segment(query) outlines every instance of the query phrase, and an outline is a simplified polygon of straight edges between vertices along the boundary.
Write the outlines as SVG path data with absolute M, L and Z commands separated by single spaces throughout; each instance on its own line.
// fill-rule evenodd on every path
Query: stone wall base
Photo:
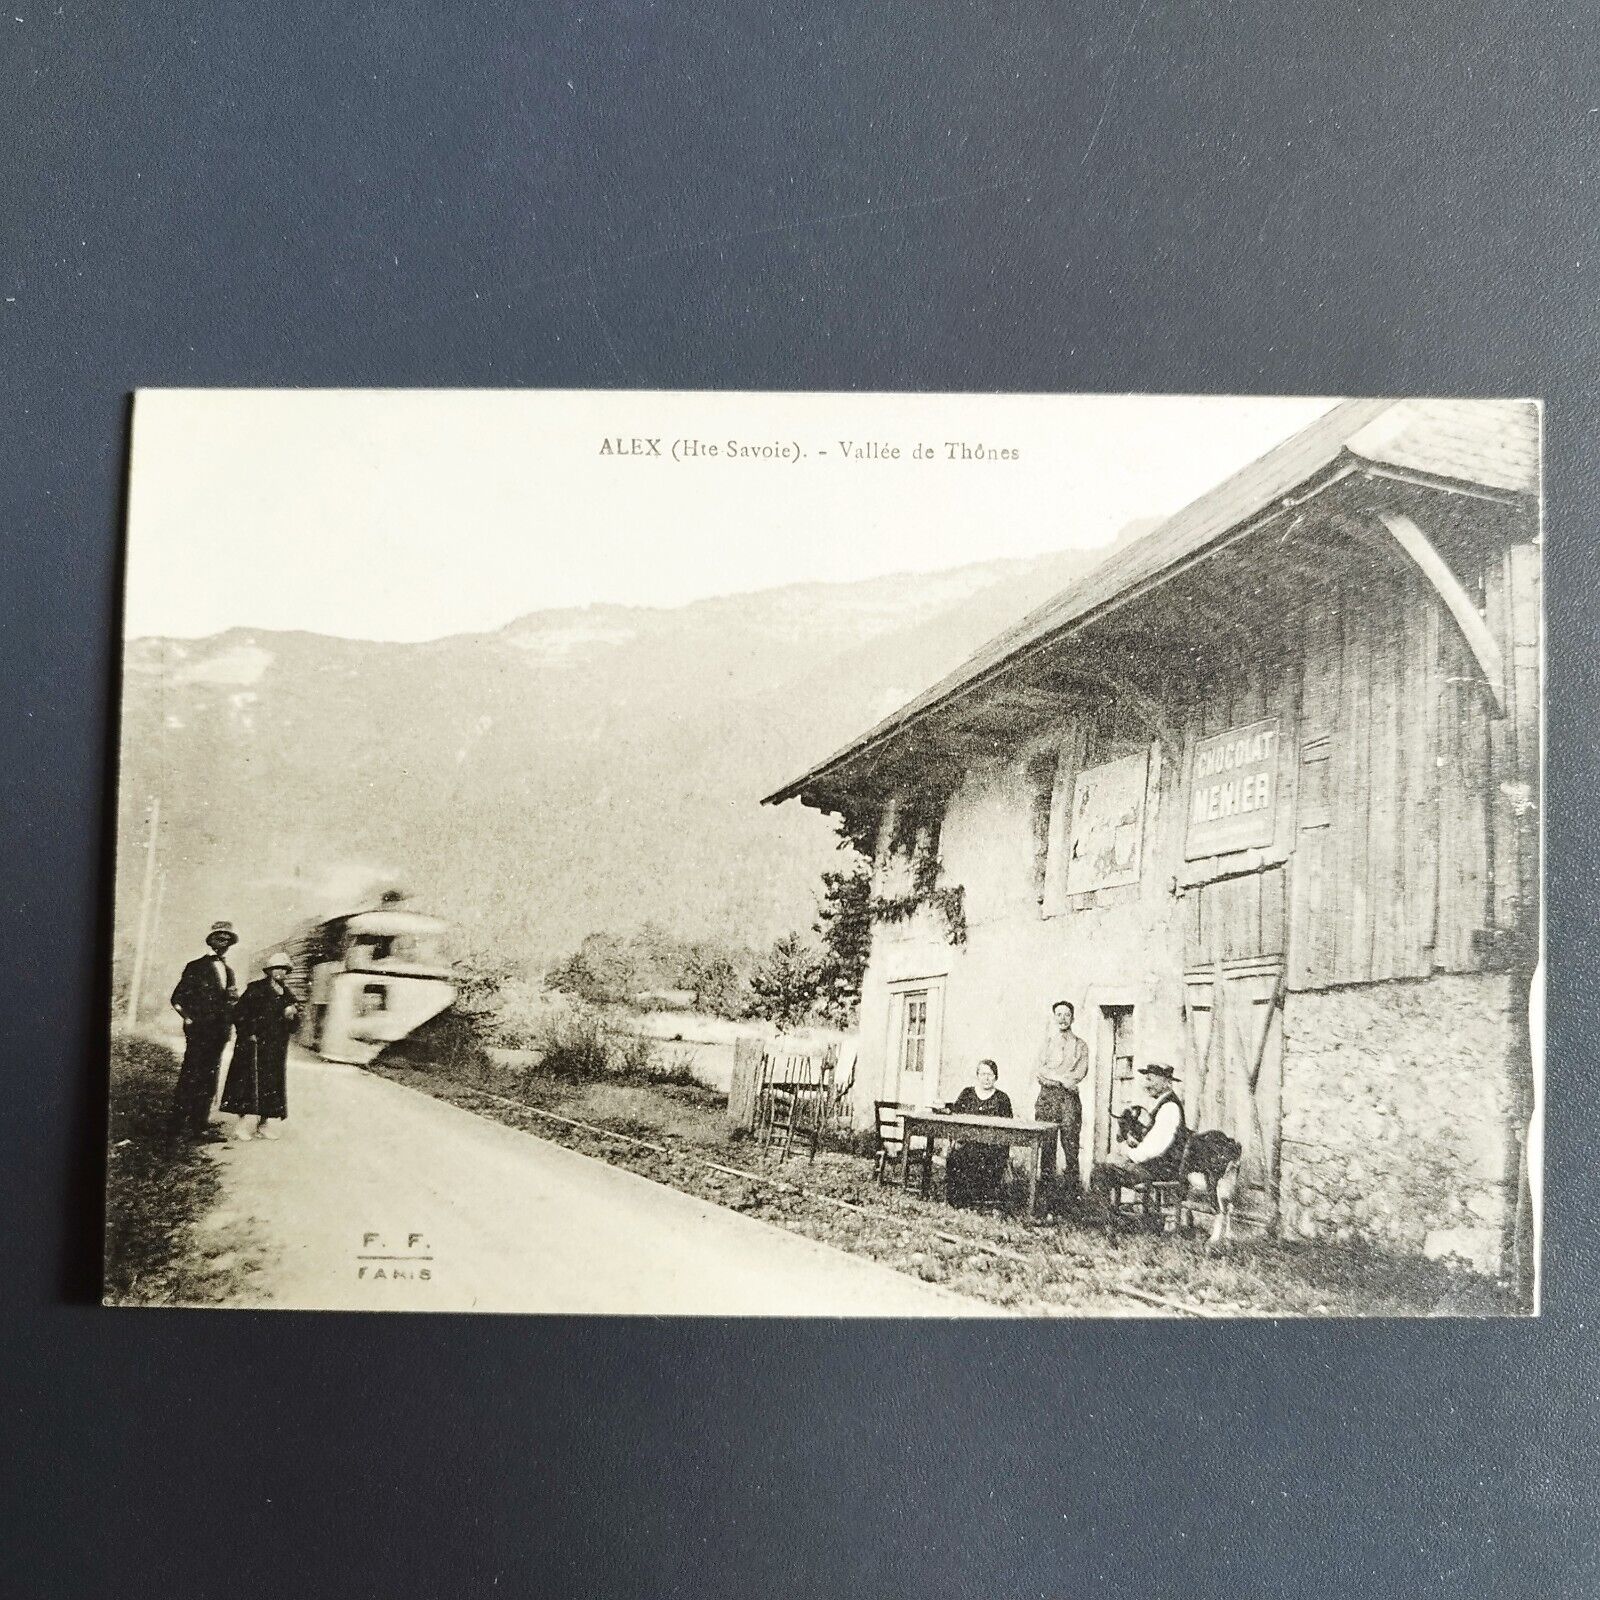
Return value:
M 1394 982 L 1290 994 L 1285 1001 L 1285 1043 L 1280 1186 L 1281 1224 L 1286 1237 L 1359 1240 L 1436 1258 L 1457 1257 L 1486 1274 L 1500 1272 L 1515 1183 L 1510 1052 L 1514 1046 L 1511 980 L 1503 974 L 1443 975 L 1415 983 Z

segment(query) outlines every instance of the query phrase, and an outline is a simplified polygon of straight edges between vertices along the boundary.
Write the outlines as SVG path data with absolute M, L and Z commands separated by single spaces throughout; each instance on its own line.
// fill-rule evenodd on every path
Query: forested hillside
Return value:
M 834 860 L 830 824 L 797 806 L 761 808 L 759 797 L 943 674 L 980 643 L 1087 569 L 1098 551 L 835 585 L 799 586 L 657 610 L 606 606 L 530 615 L 495 633 L 402 645 L 240 629 L 203 641 L 134 640 L 125 653 L 117 924 L 118 965 L 124 965 L 137 921 L 148 803 L 161 796 L 158 869 L 165 882 L 153 945 L 153 979 L 158 984 L 216 916 L 232 917 L 251 950 L 301 917 L 351 908 L 383 880 L 457 921 L 466 947 L 498 950 L 536 972 L 596 931 L 624 932 L 651 921 L 679 936 L 763 947 L 783 930 L 809 925 L 818 874 Z

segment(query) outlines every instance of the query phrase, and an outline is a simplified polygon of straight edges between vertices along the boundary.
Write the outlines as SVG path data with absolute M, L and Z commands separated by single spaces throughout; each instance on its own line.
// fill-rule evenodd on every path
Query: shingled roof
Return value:
M 1538 407 L 1534 402 L 1487 400 L 1405 400 L 1392 403 L 1381 415 L 1349 437 L 1349 451 L 1379 463 L 1419 471 L 1446 480 L 1527 494 L 1538 491 L 1540 456 Z
M 1413 400 L 1360 399 L 1341 402 L 1321 417 L 1203 495 L 979 649 L 957 669 L 815 767 L 765 798 L 766 805 L 783 802 L 948 700 L 998 672 L 1020 655 L 1084 626 L 1099 613 L 1154 585 L 1236 531 L 1286 502 L 1297 500 L 1353 466 L 1421 475 L 1442 485 L 1534 496 L 1539 484 L 1539 410 L 1536 402 L 1505 400 Z

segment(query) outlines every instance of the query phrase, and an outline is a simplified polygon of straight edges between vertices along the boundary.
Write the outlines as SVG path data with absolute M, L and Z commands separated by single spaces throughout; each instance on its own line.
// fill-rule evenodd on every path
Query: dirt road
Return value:
M 221 1251 L 238 1250 L 255 1302 L 283 1308 L 591 1313 L 941 1316 L 991 1314 L 996 1309 L 684 1194 L 355 1069 L 328 1064 L 296 1052 L 289 1067 L 290 1119 L 278 1141 L 235 1142 L 212 1148 L 223 1174 L 222 1198 L 202 1234 Z

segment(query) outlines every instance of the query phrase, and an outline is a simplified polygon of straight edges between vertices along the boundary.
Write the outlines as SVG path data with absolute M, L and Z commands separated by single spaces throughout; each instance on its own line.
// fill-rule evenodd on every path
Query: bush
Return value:
M 406 1067 L 415 1070 L 441 1070 L 460 1079 L 473 1078 L 482 1083 L 493 1076 L 493 1064 L 482 1042 L 488 1020 L 456 1007 L 451 1007 L 424 1022 L 410 1034 L 381 1048 L 372 1065 L 382 1067 Z
M 519 977 L 505 982 L 496 993 L 493 1010 L 483 1018 L 490 1026 L 495 1043 L 508 1048 L 537 1050 L 557 1017 L 577 1009 L 567 998 L 550 992 L 542 982 Z
M 597 1013 L 583 1008 L 553 1014 L 547 1019 L 534 1046 L 540 1053 L 539 1070 L 546 1075 L 571 1082 L 590 1082 L 609 1074 L 611 1055 L 603 1022 Z
M 742 961 L 727 951 L 710 945 L 702 945 L 692 952 L 685 966 L 684 979 L 694 993 L 696 1009 L 704 1013 L 730 1019 L 743 1016 L 750 1002 L 747 972 L 748 960 Z
M 617 1053 L 616 1069 L 621 1076 L 652 1077 L 656 1075 L 659 1053 L 656 1041 L 642 1034 L 629 1035 Z
M 620 1047 L 613 1045 L 615 1074 L 619 1077 L 646 1081 L 653 1084 L 683 1086 L 698 1086 L 700 1082 L 694 1072 L 695 1055 L 692 1049 L 683 1048 L 665 1054 L 657 1040 L 643 1035 L 627 1035 Z
M 665 1063 L 655 1071 L 655 1081 L 675 1085 L 704 1087 L 694 1071 L 696 1057 L 692 1050 L 681 1049 L 670 1053 Z
M 643 1034 L 614 1030 L 608 1023 L 606 1012 L 598 1008 L 568 1002 L 544 1005 L 537 1015 L 516 1029 L 520 1041 L 538 1057 L 536 1063 L 521 1070 L 529 1082 L 544 1078 L 572 1084 L 585 1084 L 607 1079 L 681 1085 L 698 1084 L 694 1071 L 695 1052 L 686 1047 L 666 1053 L 658 1040 Z M 505 1042 L 509 1029 L 497 1027 L 495 1036 Z
M 585 937 L 578 951 L 549 970 L 545 982 L 551 990 L 591 1004 L 615 1004 L 625 1001 L 637 985 L 637 963 L 627 941 L 615 934 L 595 933 Z
M 680 1049 L 664 1055 L 657 1041 L 638 1037 L 630 1039 L 620 1055 L 618 1076 L 639 1079 L 657 1085 L 704 1087 L 694 1073 L 695 1054 L 691 1049 Z
M 741 1015 L 747 1000 L 746 979 L 754 956 L 748 950 L 713 939 L 687 939 L 670 933 L 655 923 L 647 923 L 630 933 L 594 932 L 584 938 L 578 949 L 549 968 L 543 981 L 550 991 L 589 1005 L 639 1004 L 644 997 L 682 993 L 693 996 L 696 1009 L 729 1017 Z
M 499 950 L 469 948 L 458 953 L 453 965 L 453 976 L 457 991 L 455 1004 L 457 1009 L 469 1015 L 480 1016 L 493 1013 L 497 1008 L 500 992 L 518 977 L 520 970 L 518 964 Z

